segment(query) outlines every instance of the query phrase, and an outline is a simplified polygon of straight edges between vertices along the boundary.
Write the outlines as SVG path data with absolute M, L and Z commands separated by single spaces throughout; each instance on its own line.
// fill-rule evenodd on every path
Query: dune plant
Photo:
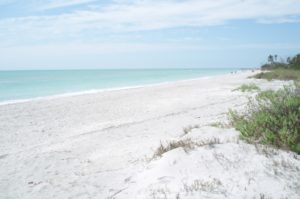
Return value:
M 260 91 L 260 89 L 256 84 L 252 83 L 248 84 L 243 84 L 239 87 L 233 90 L 234 91 L 248 92 L 259 91 Z
M 241 137 L 247 141 L 265 144 L 270 144 L 278 147 L 292 150 L 300 154 L 300 95 L 297 88 L 289 87 L 284 87 L 286 88 L 276 91 L 269 90 L 260 92 L 254 99 L 249 99 L 248 105 L 245 113 L 239 113 L 230 109 L 229 115 L 232 125 L 241 132 Z
M 186 152 L 187 152 L 198 147 L 208 146 L 212 146 L 216 144 L 220 144 L 220 140 L 216 138 L 214 138 L 206 140 L 198 141 L 194 141 L 190 138 L 189 138 L 182 140 L 172 141 L 166 144 L 160 143 L 160 145 L 156 150 L 153 156 L 153 159 L 157 157 L 161 157 L 164 154 L 172 150 L 177 148 L 181 148 Z

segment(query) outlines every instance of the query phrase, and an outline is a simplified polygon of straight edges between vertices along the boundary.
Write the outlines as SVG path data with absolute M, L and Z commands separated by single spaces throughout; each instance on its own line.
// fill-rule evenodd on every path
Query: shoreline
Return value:
M 209 76 L 204 76 L 196 78 L 186 79 L 174 80 L 156 83 L 143 84 L 134 86 L 114 87 L 113 88 L 93 89 L 91 89 L 83 91 L 74 92 L 70 92 L 59 94 L 50 95 L 37 97 L 21 99 L 11 100 L 0 101 L 0 106 L 23 103 L 34 101 L 57 99 L 67 97 L 79 96 L 83 95 L 96 94 L 105 92 L 109 92 L 123 90 L 135 89 L 140 88 L 156 86 L 161 86 L 159 85 L 178 83 L 188 81 L 193 81 L 203 79 L 211 78 L 236 73 L 240 73 L 252 71 L 258 71 L 259 69 L 239 69 L 235 71 L 222 74 L 211 75 Z

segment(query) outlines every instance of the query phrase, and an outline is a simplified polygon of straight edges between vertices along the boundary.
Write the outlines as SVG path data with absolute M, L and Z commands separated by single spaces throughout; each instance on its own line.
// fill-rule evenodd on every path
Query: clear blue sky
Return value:
M 265 61 L 268 54 L 277 54 L 285 58 L 300 52 L 300 0 L 202 0 L 76 0 L 0 0 L 0 69 L 28 69 L 103 68 L 193 68 L 226 67 L 224 68 L 256 67 Z

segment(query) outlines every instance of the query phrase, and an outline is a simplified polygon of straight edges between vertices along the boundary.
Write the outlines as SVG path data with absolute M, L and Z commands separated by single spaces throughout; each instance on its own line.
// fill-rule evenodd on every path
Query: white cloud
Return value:
M 203 45 L 192 43 L 187 44 L 177 43 L 166 43 L 168 42 L 160 43 L 131 43 L 125 42 L 121 43 L 117 42 L 109 42 L 95 43 L 91 44 L 77 42 L 77 43 L 52 44 L 42 45 L 31 45 L 8 47 L 0 47 L 0 53 L 3 57 L 16 54 L 25 56 L 33 56 L 48 55 L 53 56 L 64 55 L 75 56 L 96 55 L 100 55 L 120 53 L 140 53 L 147 52 L 145 53 L 154 52 L 158 53 L 167 52 L 184 52 L 189 51 L 226 50 L 259 49 L 281 50 L 288 49 L 292 49 L 299 50 L 299 43 L 289 44 L 291 43 L 249 43 L 239 44 L 217 45 Z
M 288 17 L 284 17 L 270 18 L 263 18 L 258 20 L 259 23 L 268 24 L 273 24 L 278 23 L 276 24 L 289 23 L 299 23 L 300 21 L 300 17 L 298 16 L 286 16 Z
M 71 37 L 82 34 L 82 32 L 87 31 L 101 34 L 104 32 L 108 33 L 113 32 L 140 31 L 182 27 L 195 27 L 219 25 L 227 22 L 233 20 L 249 19 L 264 23 L 276 21 L 284 19 L 291 19 L 290 16 L 300 16 L 300 0 L 287 0 L 283 1 L 273 0 L 218 0 L 214 1 L 210 0 L 186 0 L 182 1 L 176 0 L 159 0 L 155 1 L 145 0 L 114 0 L 109 4 L 101 6 L 95 2 L 92 9 L 80 10 L 76 10 L 68 14 L 64 13 L 52 16 L 36 16 L 13 18 L 0 20 L 0 39 L 6 39 L 20 34 L 27 39 L 44 39 L 66 37 Z M 71 5 L 91 2 L 92 0 L 56 0 L 44 5 L 44 9 L 56 8 Z
M 53 0 L 47 3 L 44 3 L 43 5 L 38 8 L 42 10 L 47 10 L 57 8 L 72 6 L 76 5 L 85 4 L 97 1 L 98 0 Z

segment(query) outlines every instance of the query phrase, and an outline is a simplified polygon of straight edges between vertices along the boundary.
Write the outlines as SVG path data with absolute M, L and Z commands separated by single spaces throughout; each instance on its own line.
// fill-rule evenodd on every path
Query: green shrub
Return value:
M 282 148 L 289 149 L 300 154 L 300 94 L 294 89 L 285 87 L 285 88 L 278 91 L 271 91 L 271 90 L 260 92 L 255 99 L 249 100 L 248 106 L 246 112 L 248 113 L 240 114 L 235 111 L 230 110 L 229 115 L 232 125 L 241 132 L 241 137 L 247 141 L 273 145 Z
M 290 59 L 289 61 L 290 67 L 294 69 L 298 69 L 299 71 L 300 67 L 300 54 L 297 54 L 297 55 Z
M 267 64 L 262 65 L 261 68 L 263 70 L 268 70 L 279 69 L 283 69 L 288 68 L 289 65 L 284 63 L 276 62 L 275 63 Z
M 263 79 L 272 80 L 276 79 L 281 80 L 295 80 L 299 81 L 300 79 L 300 70 L 288 69 L 276 69 L 266 72 L 262 72 L 257 74 L 251 77 L 258 79 Z
M 259 91 L 260 89 L 258 86 L 252 83 L 250 84 L 244 84 L 237 88 L 232 91 L 250 92 L 255 91 Z

